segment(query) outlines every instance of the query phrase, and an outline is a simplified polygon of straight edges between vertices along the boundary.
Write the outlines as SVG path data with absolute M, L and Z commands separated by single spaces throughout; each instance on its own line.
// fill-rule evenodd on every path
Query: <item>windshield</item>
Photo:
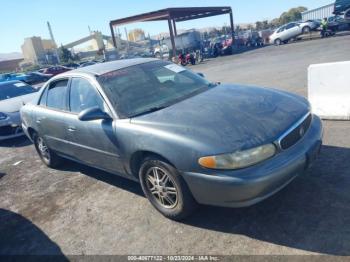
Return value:
M 200 76 L 179 66 L 172 63 L 161 61 L 155 61 L 125 68 L 107 73 L 99 77 L 98 80 L 121 118 L 127 118 L 157 110 L 171 105 L 203 91 L 207 90 L 212 84 Z
M 37 90 L 30 86 L 24 83 L 20 82 L 16 82 L 12 83 L 11 82 L 7 83 L 2 83 L 0 86 L 0 101 L 13 98 L 16 97 L 33 93 L 37 91 Z

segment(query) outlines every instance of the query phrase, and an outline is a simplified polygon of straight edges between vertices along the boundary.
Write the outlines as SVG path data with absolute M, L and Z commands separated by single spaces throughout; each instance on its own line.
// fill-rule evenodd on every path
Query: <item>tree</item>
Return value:
M 258 20 L 255 24 L 256 30 L 262 30 L 263 28 L 263 23 L 259 21 Z
M 59 55 L 61 62 L 67 63 L 68 62 L 73 59 L 72 53 L 66 48 L 62 45 L 61 46 L 59 49 Z
M 209 33 L 209 37 L 213 38 L 211 37 L 217 37 L 220 33 L 216 28 L 212 28 L 209 32 L 208 35 Z
M 293 8 L 286 12 L 282 13 L 282 14 L 279 19 L 280 24 L 285 24 L 290 22 L 297 21 L 302 19 L 302 17 L 301 13 L 307 10 L 307 8 L 305 7 L 300 6 L 300 7 Z
M 225 25 L 221 28 L 220 33 L 223 35 L 230 34 L 231 30 L 231 27 Z
M 272 20 L 270 22 L 266 20 L 264 21 L 257 21 L 255 24 L 256 30 L 262 30 L 271 28 L 275 28 L 287 23 L 300 20 L 302 19 L 302 17 L 301 13 L 307 10 L 307 8 L 305 7 L 299 6 L 301 7 L 292 8 L 286 12 L 282 13 L 280 17 Z

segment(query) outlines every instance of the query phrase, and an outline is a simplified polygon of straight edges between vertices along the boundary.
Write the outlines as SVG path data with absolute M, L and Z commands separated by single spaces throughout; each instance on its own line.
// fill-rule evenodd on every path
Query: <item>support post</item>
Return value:
M 230 18 L 230 23 L 231 29 L 232 41 L 234 41 L 234 25 L 233 18 L 232 9 L 230 13 L 229 12 Z
M 176 49 L 174 35 L 172 25 L 171 19 L 169 17 L 168 19 L 168 23 L 170 35 L 172 46 L 172 53 L 174 58 L 176 58 Z
M 110 23 L 110 27 L 112 39 L 114 47 L 117 48 L 115 34 L 114 29 L 112 23 Z
M 173 24 L 174 32 L 175 36 L 177 36 L 177 31 L 176 24 L 175 20 L 173 20 Z

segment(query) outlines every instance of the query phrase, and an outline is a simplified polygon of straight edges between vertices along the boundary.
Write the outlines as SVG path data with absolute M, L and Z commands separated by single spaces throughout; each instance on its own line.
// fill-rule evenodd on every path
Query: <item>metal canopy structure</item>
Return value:
M 116 47 L 116 41 L 115 36 L 114 27 L 137 22 L 164 21 L 168 21 L 170 37 L 172 45 L 173 56 L 176 57 L 176 48 L 175 44 L 174 35 L 177 36 L 176 22 L 180 22 L 197 19 L 225 14 L 229 14 L 230 18 L 231 33 L 233 38 L 234 32 L 234 28 L 232 11 L 231 7 L 189 7 L 173 8 L 169 8 L 137 15 L 119 19 L 110 21 L 110 27 L 114 46 Z

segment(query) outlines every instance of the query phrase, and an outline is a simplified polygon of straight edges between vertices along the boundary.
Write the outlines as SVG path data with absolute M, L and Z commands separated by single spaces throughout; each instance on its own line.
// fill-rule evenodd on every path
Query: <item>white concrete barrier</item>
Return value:
M 310 65 L 308 69 L 308 97 L 314 113 L 320 116 L 322 119 L 327 119 L 350 120 L 350 61 Z

